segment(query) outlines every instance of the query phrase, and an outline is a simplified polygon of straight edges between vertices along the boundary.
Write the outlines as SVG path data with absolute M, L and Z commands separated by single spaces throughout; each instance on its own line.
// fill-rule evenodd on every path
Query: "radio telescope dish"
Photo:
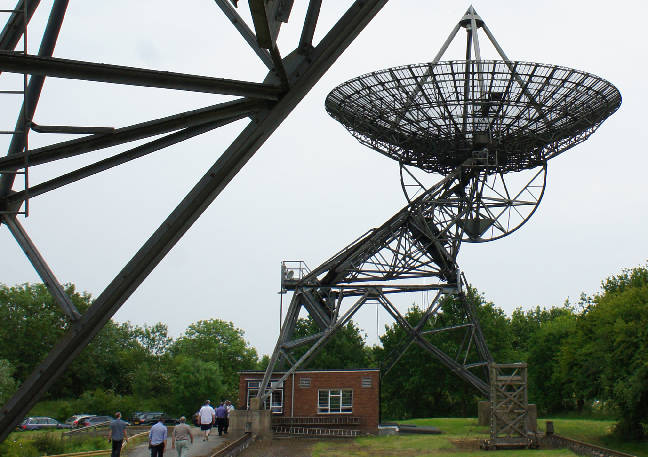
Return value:
M 508 173 L 541 166 L 545 161 L 587 139 L 605 119 L 619 108 L 621 100 L 620 92 L 609 82 L 588 73 L 558 66 L 524 62 L 488 61 L 469 60 L 410 65 L 373 72 L 348 81 L 335 88 L 326 98 L 326 108 L 329 114 L 345 126 L 360 142 L 401 163 L 444 175 L 485 149 L 490 157 L 490 167 L 493 173 Z
M 425 199 L 426 206 L 419 206 L 423 219 L 433 225 L 431 233 L 441 233 L 443 243 L 455 240 L 474 242 L 490 241 L 508 235 L 523 225 L 535 211 L 544 193 L 548 160 L 587 139 L 621 105 L 621 96 L 617 88 L 604 79 L 583 71 L 547 64 L 513 61 L 508 58 L 482 19 L 471 6 L 454 29 L 432 62 L 389 68 L 362 75 L 341 84 L 330 92 L 325 103 L 328 113 L 339 122 L 361 143 L 397 161 L 401 168 L 401 185 L 409 203 L 429 188 L 423 175 L 436 173 L 454 178 L 443 182 L 446 188 L 439 197 Z M 467 29 L 466 60 L 439 61 L 461 27 Z M 478 28 L 484 31 L 503 60 L 481 60 Z

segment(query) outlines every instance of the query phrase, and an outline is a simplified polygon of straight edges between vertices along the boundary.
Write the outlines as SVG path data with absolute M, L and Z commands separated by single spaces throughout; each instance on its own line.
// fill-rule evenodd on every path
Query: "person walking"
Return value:
M 212 427 L 215 421 L 215 413 L 214 409 L 210 406 L 210 400 L 206 400 L 203 406 L 200 408 L 199 413 L 200 428 L 204 433 L 203 441 L 207 441 L 209 438 L 209 434 Z
M 228 432 L 230 417 L 230 413 L 235 409 L 234 407 L 229 400 L 225 400 L 225 407 L 227 411 L 227 416 L 225 420 L 224 433 L 227 434 Z
M 222 436 L 225 426 L 227 418 L 227 410 L 225 407 L 224 402 L 221 402 L 215 412 L 216 416 L 216 420 L 218 431 L 219 436 Z
M 156 424 L 152 426 L 149 432 L 149 448 L 151 451 L 151 457 L 163 457 L 167 436 L 167 427 L 163 423 L 162 417 L 160 418 Z
M 189 442 L 193 443 L 193 437 L 190 426 L 186 424 L 186 418 L 183 416 L 179 418 L 179 422 L 174 428 L 172 436 L 172 449 L 175 448 L 177 452 L 177 457 L 186 457 L 190 446 Z
M 128 438 L 126 430 L 128 423 L 122 420 L 120 412 L 115 412 L 115 419 L 110 422 L 110 429 L 108 437 L 108 441 L 112 443 L 111 457 L 120 457 L 121 450 L 124 440 L 127 442 Z

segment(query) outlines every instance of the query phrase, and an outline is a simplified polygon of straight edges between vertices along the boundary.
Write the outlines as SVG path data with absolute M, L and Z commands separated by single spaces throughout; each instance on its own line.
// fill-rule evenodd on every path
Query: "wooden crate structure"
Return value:
M 491 449 L 504 448 L 528 448 L 534 444 L 529 433 L 528 426 L 527 367 L 527 363 L 495 364 L 489 364 L 490 378 L 490 438 L 486 443 L 487 448 Z

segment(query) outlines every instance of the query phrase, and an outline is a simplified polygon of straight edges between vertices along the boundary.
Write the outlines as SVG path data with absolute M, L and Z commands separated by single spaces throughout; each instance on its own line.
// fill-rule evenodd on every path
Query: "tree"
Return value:
M 583 401 L 606 400 L 612 402 L 618 410 L 619 418 L 616 428 L 617 433 L 627 439 L 640 439 L 645 434 L 641 423 L 648 421 L 648 267 L 638 267 L 606 279 L 602 284 L 602 293 L 594 296 L 592 302 L 585 308 L 577 321 L 576 329 L 567 339 L 560 352 L 560 365 L 563 379 L 571 379 L 569 387 Z
M 44 284 L 24 284 L 11 287 L 0 285 L 0 359 L 6 359 L 14 368 L 14 379 L 20 383 L 24 380 L 70 327 L 70 321 L 57 305 Z M 144 348 L 137 338 L 150 335 L 151 340 L 167 328 L 160 323 L 140 330 L 128 323 L 119 324 L 109 321 L 71 364 L 48 392 L 50 398 L 78 397 L 86 390 L 101 388 L 120 394 L 132 393 L 133 376 L 137 368 L 146 364 L 150 359 L 150 348 Z M 92 304 L 91 294 L 84 292 L 80 294 L 72 283 L 64 286 L 67 294 L 80 312 L 84 313 Z
M 365 338 L 358 327 L 350 320 L 346 325 L 337 330 L 328 341 L 303 368 L 314 369 L 338 369 L 367 368 L 371 366 L 369 355 L 370 353 L 365 344 Z M 304 337 L 319 333 L 323 331 L 310 316 L 306 318 L 301 318 L 297 321 L 293 337 L 298 338 Z M 295 351 L 295 356 L 298 358 L 306 352 L 308 345 Z
M 183 356 L 207 362 L 215 362 L 221 369 L 223 382 L 225 383 L 227 396 L 233 397 L 238 392 L 238 378 L 237 373 L 242 370 L 256 369 L 257 365 L 257 351 L 244 340 L 244 332 L 234 326 L 232 322 L 226 322 L 219 319 L 211 319 L 209 320 L 202 320 L 190 325 L 182 336 L 178 338 L 171 349 L 171 353 L 175 356 Z
M 565 379 L 560 367 L 560 354 L 561 348 L 575 328 L 576 324 L 576 314 L 566 313 L 549 320 L 545 320 L 539 324 L 538 328 L 530 334 L 528 344 L 528 379 L 529 401 L 536 404 L 541 415 L 575 409 L 577 405 L 573 404 L 575 397 L 568 387 L 570 378 Z
M 396 419 L 413 417 L 448 416 L 471 415 L 475 413 L 477 401 L 482 396 L 474 387 L 460 379 L 428 352 L 415 343 L 412 343 L 391 371 L 382 378 L 382 400 L 384 417 Z M 489 303 L 473 288 L 469 288 L 466 297 L 474 308 L 491 353 L 496 361 L 512 361 L 511 334 L 507 317 L 502 310 Z M 447 296 L 442 299 L 440 312 L 422 330 L 427 330 L 451 327 L 466 322 L 464 307 L 456 297 Z M 387 326 L 385 334 L 381 338 L 383 349 L 376 349 L 376 357 L 383 366 L 391 361 L 394 354 L 399 352 L 409 333 L 396 323 L 391 326 Z M 464 343 L 466 328 L 426 336 L 430 342 L 447 354 L 455 355 Z M 412 305 L 404 317 L 411 325 L 417 325 L 425 311 Z M 469 358 L 468 362 L 477 361 L 475 353 L 470 353 L 474 360 Z
M 184 415 L 188 417 L 195 412 L 206 399 L 211 398 L 217 401 L 230 396 L 220 368 L 217 363 L 204 361 L 184 356 L 177 356 L 173 361 L 171 375 L 172 386 L 169 403 L 166 408 L 169 413 L 176 415 Z
M 54 301 L 44 284 L 26 284 L 10 287 L 0 284 L 0 359 L 7 359 L 15 367 L 15 378 L 21 383 L 44 357 L 61 336 L 70 327 L 70 321 Z M 71 300 L 80 312 L 84 312 L 89 306 L 91 301 L 89 294 L 76 292 L 74 285 L 68 284 L 64 288 Z
M 14 370 L 10 363 L 6 360 L 0 359 L 0 404 L 4 404 L 10 397 L 14 392 L 16 388 L 16 383 L 12 375 Z
M 79 396 L 83 391 L 100 388 L 124 395 L 132 393 L 134 374 L 137 369 L 148 364 L 152 357 L 138 342 L 136 338 L 137 328 L 128 323 L 118 324 L 110 320 L 70 365 L 63 375 L 49 390 L 49 395 L 55 398 Z
M 138 342 L 152 355 L 156 357 L 160 357 L 165 354 L 172 344 L 174 340 L 168 336 L 168 325 L 159 322 L 151 326 L 145 324 L 144 327 L 136 327 L 134 330 L 134 334 Z
M 573 315 L 572 309 L 567 301 L 563 307 L 553 307 L 549 309 L 538 306 L 534 309 L 530 309 L 525 311 L 521 308 L 516 308 L 513 312 L 510 320 L 510 324 L 513 338 L 512 343 L 512 347 L 517 353 L 519 360 L 527 360 L 533 336 L 537 333 L 544 324 L 552 321 L 561 316 L 568 316 Z

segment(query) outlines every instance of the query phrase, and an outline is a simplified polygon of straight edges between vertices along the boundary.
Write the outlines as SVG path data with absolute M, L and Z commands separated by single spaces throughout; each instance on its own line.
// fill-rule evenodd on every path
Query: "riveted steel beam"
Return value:
M 14 50 L 23 35 L 25 29 L 25 25 L 29 23 L 33 14 L 41 1 L 39 0 L 19 0 L 13 12 L 9 18 L 3 29 L 0 33 L 0 50 L 7 51 Z M 25 19 L 25 8 L 26 7 L 27 16 Z
M 270 71 L 274 68 L 274 65 L 271 57 L 267 50 L 264 49 L 259 46 L 256 36 L 227 0 L 215 0 L 216 4 L 217 4 L 239 32 L 244 39 Z
M 277 100 L 281 94 L 282 90 L 276 86 L 260 83 L 241 81 L 219 78 L 122 66 L 49 57 L 0 53 L 0 71 L 23 73 L 69 79 L 74 79 L 136 86 L 151 87 L 206 93 L 241 96 L 273 100 Z
M 220 121 L 211 122 L 194 127 L 188 128 L 142 145 L 90 165 L 86 166 L 39 184 L 31 186 L 28 191 L 22 191 L 11 194 L 7 199 L 9 207 L 21 204 L 26 198 L 33 198 L 66 185 L 144 156 L 151 153 L 205 133 L 246 116 L 243 115 Z
M 54 274 L 21 224 L 20 224 L 15 215 L 4 215 L 2 218 L 12 234 L 32 264 L 55 301 L 67 316 L 73 321 L 79 320 L 80 314 L 56 278 Z
M 213 105 L 208 107 L 181 113 L 117 129 L 109 133 L 92 135 L 39 148 L 32 149 L 27 153 L 20 153 L 0 158 L 0 169 L 7 170 L 20 168 L 24 162 L 26 154 L 31 166 L 39 165 L 63 158 L 68 158 L 81 154 L 177 130 L 220 120 L 227 119 L 241 115 L 247 116 L 259 110 L 267 109 L 270 105 L 265 101 L 244 99 Z

